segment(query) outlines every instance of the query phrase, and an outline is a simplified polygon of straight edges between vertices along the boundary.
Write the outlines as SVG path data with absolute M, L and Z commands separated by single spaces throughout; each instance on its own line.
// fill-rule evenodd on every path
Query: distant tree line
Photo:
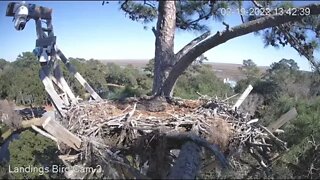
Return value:
M 119 99 L 127 97 L 146 95 L 150 95 L 152 88 L 153 68 L 153 58 L 142 70 L 130 65 L 123 67 L 113 63 L 109 63 L 105 64 L 98 60 L 92 59 L 88 60 L 81 58 L 69 58 L 70 61 L 100 96 L 106 99 Z M 17 104 L 24 105 L 34 104 L 35 105 L 42 105 L 50 103 L 49 98 L 39 77 L 40 66 L 35 56 L 30 52 L 24 52 L 19 55 L 15 61 L 9 62 L 3 59 L 0 60 L 0 98 L 13 101 Z M 210 66 L 206 65 L 202 65 L 205 58 L 203 55 L 188 68 L 177 83 L 177 87 L 173 95 L 185 98 L 198 98 L 196 91 L 204 94 L 221 96 L 231 92 L 231 88 L 223 83 L 221 80 L 216 77 Z M 88 98 L 85 90 L 67 70 L 65 66 L 61 64 L 63 74 L 74 93 L 84 99 Z

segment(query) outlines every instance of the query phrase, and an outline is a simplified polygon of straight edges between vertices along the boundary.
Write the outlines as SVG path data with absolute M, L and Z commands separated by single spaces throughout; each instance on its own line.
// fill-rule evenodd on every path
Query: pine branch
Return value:
M 299 40 L 287 31 L 285 30 L 284 25 L 282 26 L 277 27 L 284 35 L 288 40 L 289 44 L 301 55 L 305 57 L 312 65 L 315 69 L 316 72 L 320 74 L 320 66 L 315 60 L 314 56 L 306 51 L 301 43 L 299 43 Z
M 288 25 L 283 24 L 275 28 L 278 30 L 286 37 L 289 43 L 298 53 L 306 58 L 315 69 L 316 72 L 320 74 L 320 66 L 315 60 L 313 54 L 308 53 L 303 46 L 296 37 L 295 37 L 288 31 L 285 29 L 290 29 L 290 27 L 288 27 Z M 264 7 L 256 1 L 254 0 L 252 0 L 253 4 L 258 8 L 262 9 Z M 314 29 L 313 28 L 301 27 L 300 28 L 311 30 L 314 31 Z M 295 25 L 293 26 L 297 26 L 299 25 Z M 289 28 L 286 28 L 287 27 Z
M 210 10 L 205 11 L 203 7 L 207 2 L 198 2 L 196 3 L 201 3 L 201 5 L 199 8 L 199 10 L 196 10 L 198 8 L 194 8 L 197 13 L 198 13 L 198 18 L 197 18 L 193 20 L 183 17 L 183 13 L 184 9 L 188 9 L 190 5 L 188 4 L 184 6 L 183 5 L 179 0 L 180 10 L 178 10 L 176 15 L 177 17 L 177 27 L 178 27 L 184 30 L 188 29 L 199 30 L 206 30 L 207 28 L 207 26 L 199 24 L 200 21 L 209 19 L 213 14 L 214 10 L 213 11 L 214 6 L 213 5 L 209 5 Z M 193 13 L 188 14 L 189 15 Z
M 127 14 L 128 14 L 130 19 L 134 21 L 141 21 L 145 23 L 151 22 L 153 20 L 157 17 L 156 13 L 157 9 L 156 7 L 149 3 L 145 0 L 144 3 L 137 2 L 135 1 L 125 0 L 124 2 L 120 1 L 121 5 L 120 4 L 120 9 L 124 11 L 126 15 Z
M 151 8 L 155 9 L 156 8 L 152 3 L 151 5 L 150 1 L 146 0 L 144 0 L 144 5 L 146 5 L 150 7 Z
M 163 87 L 165 95 L 169 96 L 175 83 L 177 79 L 184 70 L 199 56 L 209 50 L 221 44 L 222 44 L 231 39 L 245 35 L 254 32 L 268 28 L 278 26 L 289 22 L 298 21 L 307 16 L 305 16 L 275 15 L 276 14 L 268 16 L 262 17 L 255 20 L 250 21 L 234 27 L 227 31 L 218 32 L 214 35 L 197 44 L 191 49 L 183 56 L 179 59 L 177 61 L 165 82 Z M 299 14 L 303 8 L 310 8 L 310 15 L 316 15 L 320 14 L 320 4 L 313 4 L 299 8 L 298 9 L 297 14 Z
M 252 0 L 252 2 L 255 6 L 259 8 L 263 8 L 263 6 L 255 0 Z

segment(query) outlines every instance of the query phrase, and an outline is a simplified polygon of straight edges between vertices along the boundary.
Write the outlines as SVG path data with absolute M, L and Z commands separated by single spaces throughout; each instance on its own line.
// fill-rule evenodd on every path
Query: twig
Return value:
M 280 148 L 284 150 L 288 150 L 287 146 L 286 148 L 286 143 L 281 140 L 275 136 L 274 136 L 272 132 L 271 132 L 265 127 L 259 124 L 258 126 L 264 130 L 270 135 L 271 139 L 273 139 L 275 142 Z
M 238 93 L 236 94 L 235 94 L 221 101 L 223 101 L 223 102 L 228 100 L 239 95 Z

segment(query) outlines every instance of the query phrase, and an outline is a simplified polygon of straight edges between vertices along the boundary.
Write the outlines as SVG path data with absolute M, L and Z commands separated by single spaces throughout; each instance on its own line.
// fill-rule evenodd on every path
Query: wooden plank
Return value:
M 72 65 L 59 48 L 56 47 L 56 51 L 58 56 L 59 56 L 62 61 L 66 66 L 68 70 L 79 82 L 86 90 L 89 94 L 90 92 L 91 97 L 96 100 L 102 100 L 102 99 L 94 90 L 81 75 L 82 74 L 78 73 L 74 66 L 72 66 Z
M 250 93 L 251 92 L 253 88 L 251 84 L 249 84 L 245 91 L 243 93 L 239 98 L 235 104 L 232 108 L 233 110 L 234 108 L 234 110 L 239 108 L 239 107 Z
M 295 118 L 298 114 L 296 110 L 296 108 L 292 108 L 291 110 L 284 114 L 277 120 L 269 125 L 267 128 L 272 132 L 274 132 L 281 127 L 286 123 Z
M 49 116 L 42 125 L 43 128 L 54 137 L 59 141 L 62 142 L 70 147 L 71 147 L 76 150 L 79 150 L 82 142 L 80 138 L 71 133 L 71 132 L 61 125 L 56 121 L 51 119 L 51 117 Z
M 48 133 L 47 133 L 39 128 L 33 125 L 31 125 L 32 129 L 44 136 L 51 139 L 56 142 L 58 142 L 57 139 Z
M 59 83 L 60 85 L 61 83 L 62 89 L 68 96 L 71 100 L 73 104 L 76 104 L 77 102 L 77 100 L 71 89 L 67 83 L 61 71 L 60 66 L 58 63 L 59 62 L 56 62 L 54 70 L 54 76 Z
M 57 93 L 54 88 L 52 81 L 49 77 L 49 71 L 48 66 L 45 66 L 41 68 L 40 73 L 40 78 L 44 86 L 46 91 L 49 95 L 51 99 L 53 102 L 53 104 L 60 114 L 64 117 L 65 115 L 65 111 L 63 108 L 65 107 L 64 102 Z
M 79 82 L 87 91 L 89 93 L 90 93 L 92 98 L 96 100 L 102 100 L 101 98 L 94 90 L 81 75 L 80 73 L 76 72 L 74 75 L 74 76 Z

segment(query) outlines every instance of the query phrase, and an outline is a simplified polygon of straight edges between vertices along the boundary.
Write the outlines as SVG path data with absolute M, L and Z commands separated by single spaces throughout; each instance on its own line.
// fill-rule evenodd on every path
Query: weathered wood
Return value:
M 239 98 L 235 104 L 232 108 L 233 110 L 234 108 L 234 110 L 239 108 L 239 107 L 250 93 L 251 92 L 253 88 L 251 84 L 249 84 L 245 91 L 243 93 Z
M 32 129 L 44 136 L 51 139 L 56 142 L 58 142 L 56 138 L 49 134 L 37 127 L 33 125 L 31 125 Z
M 72 103 L 75 104 L 77 103 L 77 100 L 71 89 L 67 83 L 61 71 L 61 69 L 59 64 L 56 60 L 55 64 L 54 71 L 53 70 L 54 76 L 59 84 L 61 84 L 63 92 L 65 92 L 71 100 Z M 68 97 L 67 99 L 66 97 L 67 105 L 69 105 Z
M 77 159 L 78 157 L 79 159 L 79 154 L 75 154 L 77 155 L 61 155 L 57 156 L 60 157 L 58 158 L 64 161 L 66 160 L 70 161 L 71 160 L 72 161 Z
M 167 141 L 171 143 L 172 144 L 186 143 L 189 141 L 194 143 L 200 147 L 204 147 L 211 153 L 215 156 L 217 161 L 219 161 L 220 166 L 223 168 L 228 168 L 229 166 L 227 159 L 225 158 L 223 153 L 221 151 L 216 144 L 212 144 L 207 141 L 204 139 L 194 134 L 190 133 L 181 133 L 181 132 L 178 134 L 170 132 L 171 133 L 166 133 L 166 135 Z
M 179 135 L 176 135 L 169 133 L 166 137 L 168 141 L 172 144 L 175 140 L 177 145 L 181 142 L 186 142 L 182 146 L 180 151 L 179 156 L 173 167 L 172 167 L 168 176 L 168 179 L 195 179 L 196 176 L 200 167 L 200 155 L 201 147 L 204 147 L 216 156 L 216 161 L 219 161 L 221 168 L 228 168 L 229 165 L 223 154 L 216 145 L 208 143 L 207 141 L 201 138 L 194 134 L 186 133 L 179 133 Z
M 62 108 L 65 107 L 64 102 L 56 92 L 51 79 L 49 78 L 50 76 L 50 69 L 48 65 L 45 66 L 43 66 L 40 71 L 40 78 L 42 82 L 44 85 L 46 91 L 49 95 L 51 99 L 53 102 L 53 104 L 58 111 L 62 116 L 64 116 L 66 111 Z
M 125 86 L 124 85 L 120 85 L 111 83 L 107 83 L 106 85 L 112 87 L 125 88 Z
M 172 167 L 170 172 L 168 176 L 168 179 L 195 179 L 200 165 L 200 152 L 201 148 L 196 144 L 192 142 L 186 142 L 182 147 L 176 162 L 174 166 Z
M 59 56 L 62 61 L 66 66 L 68 70 L 79 82 L 86 90 L 89 94 L 90 92 L 91 97 L 96 100 L 102 100 L 102 99 L 94 90 L 81 75 L 82 74 L 78 73 L 74 66 L 71 65 L 69 61 L 66 57 L 58 47 L 56 47 L 56 51 L 58 56 Z
M 28 128 L 33 126 L 31 125 L 40 126 L 43 124 L 44 120 L 45 119 L 39 118 L 33 118 L 29 120 L 25 120 L 21 122 L 22 129 L 23 128 Z
M 237 94 L 239 93 L 235 94 L 231 96 L 226 98 L 227 99 L 225 99 L 221 101 L 226 101 L 239 95 Z
M 42 125 L 43 128 L 59 141 L 62 142 L 72 148 L 76 150 L 79 150 L 82 142 L 80 138 L 71 133 L 71 132 L 61 125 L 56 121 L 51 119 L 51 117 L 47 117 L 45 121 Z
M 279 119 L 272 123 L 267 127 L 271 132 L 275 132 L 276 130 L 280 128 L 285 124 L 296 117 L 298 114 L 296 110 L 296 108 L 292 108 L 291 110 L 281 116 Z

